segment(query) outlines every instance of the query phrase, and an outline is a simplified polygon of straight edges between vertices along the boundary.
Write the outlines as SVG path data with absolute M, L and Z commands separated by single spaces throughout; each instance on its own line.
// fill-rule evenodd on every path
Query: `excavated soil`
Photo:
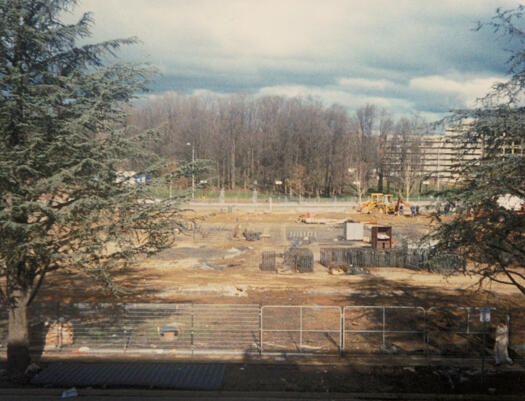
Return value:
M 278 254 L 286 251 L 291 244 L 290 233 L 296 233 L 299 237 L 315 231 L 316 240 L 307 246 L 319 261 L 319 249 L 324 246 L 351 246 L 342 240 L 343 226 L 334 222 L 349 219 L 370 224 L 387 224 L 393 226 L 394 239 L 398 245 L 404 238 L 415 241 L 425 236 L 432 224 L 427 216 L 410 217 L 327 212 L 315 214 L 315 218 L 330 224 L 306 224 L 297 222 L 300 213 L 292 212 L 222 212 L 204 211 L 185 213 L 196 221 L 196 231 L 178 235 L 175 248 L 166 250 L 152 257 L 138 260 L 135 265 L 116 276 L 116 281 L 129 292 L 120 300 L 134 302 L 178 302 L 223 303 L 355 305 L 409 305 L 426 307 L 445 305 L 478 306 L 483 305 L 516 307 L 525 304 L 524 298 L 515 287 L 496 283 L 478 284 L 478 278 L 461 275 L 450 276 L 398 268 L 369 268 L 369 274 L 349 276 L 329 274 L 327 268 L 316 262 L 313 273 L 292 273 L 281 266 L 282 272 L 278 273 L 259 270 L 263 250 L 275 250 Z M 72 285 L 60 291 L 60 299 L 73 302 L 110 300 L 111 297 L 84 277 L 72 276 Z M 55 286 L 65 278 L 64 273 L 58 273 L 51 276 L 41 293 L 40 300 L 57 298 Z M 236 225 L 241 229 L 256 230 L 266 235 L 258 242 L 232 238 Z M 353 243 L 352 246 L 367 246 L 367 243 Z

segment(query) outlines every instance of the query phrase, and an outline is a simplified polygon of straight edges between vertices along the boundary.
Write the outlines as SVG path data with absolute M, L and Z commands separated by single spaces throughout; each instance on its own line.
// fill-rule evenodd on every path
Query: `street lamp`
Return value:
M 194 169 L 195 153 L 195 149 L 193 144 L 189 142 L 187 142 L 186 145 L 192 147 L 192 200 L 196 199 L 195 198 L 195 182 Z

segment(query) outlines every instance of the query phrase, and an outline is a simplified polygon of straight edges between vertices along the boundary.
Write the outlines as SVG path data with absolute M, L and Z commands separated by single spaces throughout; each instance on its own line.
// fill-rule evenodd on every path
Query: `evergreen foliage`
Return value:
M 450 219 L 444 219 L 440 212 L 435 217 L 441 222 L 430 238 L 436 242 L 435 252 L 454 251 L 470 261 L 463 269 L 465 273 L 479 275 L 480 283 L 487 280 L 516 286 L 525 296 L 525 211 L 503 206 L 501 201 L 512 196 L 525 204 L 525 109 L 523 105 L 525 84 L 525 32 L 523 28 L 523 6 L 512 10 L 497 10 L 495 17 L 488 23 L 479 25 L 479 29 L 487 25 L 511 40 L 508 42 L 513 49 L 508 60 L 510 79 L 495 85 L 490 93 L 480 101 L 481 106 L 477 109 L 456 111 L 451 119 L 460 134 L 463 156 L 456 167 L 458 181 L 456 186 L 439 194 L 448 202 L 459 206 L 458 213 Z M 481 150 L 481 157 L 472 157 L 476 148 Z
M 144 151 L 143 141 L 151 141 L 151 134 L 130 136 L 126 131 L 123 105 L 131 100 L 136 92 L 143 89 L 154 71 L 139 65 L 117 63 L 104 65 L 121 46 L 136 43 L 135 39 L 112 40 L 96 44 L 76 45 L 88 37 L 92 16 L 86 13 L 76 24 L 62 24 L 60 17 L 76 4 L 74 0 L 1 0 L 0 5 L 0 278 L 0 300 L 9 310 L 8 360 L 11 371 L 23 370 L 29 360 L 27 351 L 28 339 L 26 309 L 34 298 L 46 275 L 55 270 L 80 271 L 98 278 L 112 291 L 119 291 L 111 279 L 111 272 L 127 263 L 136 255 L 153 253 L 170 244 L 174 227 L 181 224 L 176 210 L 167 203 L 149 199 L 147 185 L 132 185 L 119 177 L 119 171 L 127 169 L 131 159 L 141 174 L 159 177 L 162 164 L 157 157 Z

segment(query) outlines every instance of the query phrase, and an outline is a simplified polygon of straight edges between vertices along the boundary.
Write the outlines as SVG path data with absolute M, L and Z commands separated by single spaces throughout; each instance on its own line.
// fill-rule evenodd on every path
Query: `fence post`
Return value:
M 345 330 L 345 311 L 344 307 L 340 307 L 340 314 L 341 312 L 340 321 L 341 326 L 340 333 L 340 352 L 341 356 L 344 356 L 345 348 L 345 334 L 344 336 Z
M 482 325 L 482 349 L 481 356 L 482 360 L 481 373 L 481 381 L 482 387 L 485 383 L 485 358 L 486 338 L 486 322 L 487 321 L 483 320 Z
M 509 341 L 508 348 L 511 349 L 512 345 L 510 342 L 512 331 L 511 322 L 512 324 L 511 317 L 511 311 L 510 307 L 507 307 L 506 316 L 506 322 L 508 329 L 508 335 Z
M 302 346 L 303 328 L 303 306 L 300 306 L 300 337 L 299 352 L 302 352 Z
M 261 305 L 259 305 L 259 321 L 260 337 L 259 352 L 262 357 L 263 349 L 263 306 Z
M 62 330 L 63 322 L 62 323 L 60 319 L 61 318 L 60 313 L 61 312 L 60 307 L 60 301 L 57 301 L 56 306 L 55 332 L 56 340 L 57 341 L 56 346 L 59 350 L 62 350 L 63 342 L 63 337 L 62 339 L 63 333 L 63 328 Z
M 192 302 L 191 307 L 191 347 L 192 357 L 194 354 L 194 305 Z
M 425 351 L 425 355 L 427 359 L 429 357 L 428 340 L 428 336 L 427 313 L 426 309 L 422 309 L 424 310 L 424 337 Z
M 385 306 L 382 306 L 382 310 L 383 314 L 382 319 L 382 338 L 383 352 L 384 352 L 386 348 L 385 337 L 385 327 L 386 315 Z
M 470 354 L 471 348 L 470 329 L 470 309 L 471 308 L 467 307 L 467 321 L 466 328 L 467 346 L 467 350 L 466 348 L 467 355 Z

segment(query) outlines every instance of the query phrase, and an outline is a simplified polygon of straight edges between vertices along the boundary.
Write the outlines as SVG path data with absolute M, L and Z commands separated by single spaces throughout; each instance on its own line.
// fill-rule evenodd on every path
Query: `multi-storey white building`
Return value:
M 444 184 L 450 184 L 459 178 L 454 173 L 454 167 L 460 162 L 476 159 L 483 156 L 483 144 L 467 145 L 461 141 L 461 137 L 458 132 L 448 128 L 444 134 L 410 135 L 392 135 L 387 138 L 385 157 L 387 174 L 392 178 L 396 178 L 408 185 L 409 181 L 430 182 L 438 187 Z M 501 146 L 502 154 L 525 154 L 525 143 L 523 139 L 518 143 L 509 141 Z

